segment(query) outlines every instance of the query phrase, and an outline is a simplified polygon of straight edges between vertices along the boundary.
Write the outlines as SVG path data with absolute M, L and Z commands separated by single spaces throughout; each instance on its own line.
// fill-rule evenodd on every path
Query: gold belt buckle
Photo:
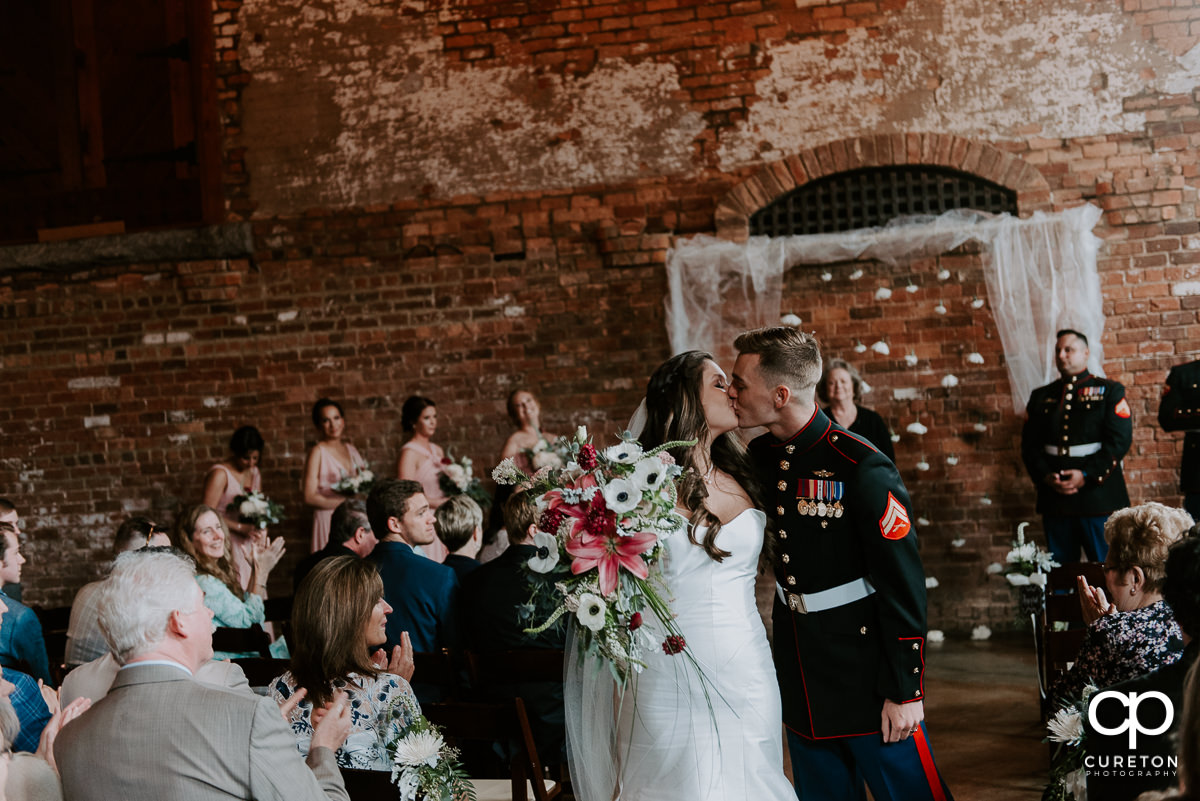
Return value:
M 794 612 L 796 612 L 807 615 L 808 611 L 803 596 L 789 592 L 787 594 L 789 608 Z

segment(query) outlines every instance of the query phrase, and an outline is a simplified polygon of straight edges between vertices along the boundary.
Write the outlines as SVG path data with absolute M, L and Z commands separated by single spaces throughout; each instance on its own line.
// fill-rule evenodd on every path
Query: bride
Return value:
M 678 510 L 690 523 L 664 539 L 663 573 L 676 621 L 702 676 L 684 655 L 650 652 L 645 670 L 635 675 L 613 713 L 617 728 L 612 763 L 617 775 L 603 777 L 611 791 L 591 782 L 579 796 L 586 801 L 606 801 L 613 797 L 630 801 L 755 799 L 794 801 L 797 795 L 783 773 L 781 705 L 771 654 L 755 600 L 755 578 L 764 541 L 765 516 L 755 505 L 756 486 L 745 449 L 733 433 L 738 423 L 726 393 L 727 377 L 708 354 L 692 350 L 669 359 L 651 376 L 646 395 L 646 421 L 638 439 L 647 450 L 671 440 L 697 440 L 697 445 L 670 451 L 684 472 L 679 488 Z M 594 754 L 585 757 L 594 770 Z

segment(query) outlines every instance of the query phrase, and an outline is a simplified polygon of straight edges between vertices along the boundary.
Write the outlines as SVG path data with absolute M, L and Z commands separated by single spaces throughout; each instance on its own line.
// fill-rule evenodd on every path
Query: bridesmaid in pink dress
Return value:
M 346 496 L 333 491 L 332 486 L 345 476 L 355 476 L 368 467 L 354 445 L 343 441 L 345 422 L 342 407 L 337 402 L 323 397 L 315 403 L 312 412 L 313 422 L 321 433 L 321 440 L 310 450 L 306 462 L 302 487 L 305 503 L 313 508 L 312 551 L 318 551 L 328 543 L 333 510 L 346 500 Z
M 250 491 L 261 491 L 261 476 L 258 466 L 265 443 L 259 431 L 254 426 L 242 426 L 234 432 L 229 444 L 231 458 L 210 467 L 204 482 L 202 503 L 218 512 L 224 519 L 231 534 L 231 552 L 237 580 L 245 591 L 251 574 L 250 553 L 251 544 L 256 542 L 262 547 L 266 547 L 268 540 L 267 531 L 239 521 L 238 516 L 226 510 L 236 497 Z
M 419 396 L 410 396 L 403 405 L 401 412 L 401 422 L 403 430 L 412 436 L 402 447 L 397 470 L 399 479 L 414 480 L 422 484 L 426 498 L 434 510 L 448 499 L 439 482 L 444 451 L 430 440 L 437 429 L 437 416 L 436 405 L 431 399 Z M 443 562 L 449 551 L 435 533 L 433 542 L 422 547 L 422 553 L 435 561 Z

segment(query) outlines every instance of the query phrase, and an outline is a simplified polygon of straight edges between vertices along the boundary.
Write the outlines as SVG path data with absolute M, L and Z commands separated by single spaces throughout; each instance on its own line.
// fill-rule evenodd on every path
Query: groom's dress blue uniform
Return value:
M 776 538 L 775 569 L 779 585 L 773 615 L 775 660 L 798 794 L 802 799 L 864 799 L 863 780 L 867 782 L 876 801 L 940 801 L 951 797 L 934 764 L 923 729 L 902 742 L 885 744 L 880 731 L 884 699 L 903 704 L 924 699 L 925 578 L 912 525 L 910 499 L 894 465 L 866 440 L 846 431 L 818 409 L 808 423 L 789 440 L 781 441 L 767 433 L 749 446 L 764 488 L 768 514 L 772 516 Z

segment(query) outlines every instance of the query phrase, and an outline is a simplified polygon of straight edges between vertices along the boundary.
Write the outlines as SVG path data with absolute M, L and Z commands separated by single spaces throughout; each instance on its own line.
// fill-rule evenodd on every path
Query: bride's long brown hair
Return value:
M 669 441 L 705 440 L 709 432 L 700 394 L 705 361 L 716 361 L 707 352 L 689 351 L 677 355 L 662 364 L 651 377 L 646 392 L 647 419 L 639 440 L 647 450 Z M 690 540 L 704 549 L 713 560 L 720 562 L 731 553 L 716 546 L 715 541 L 721 529 L 721 522 L 704 504 L 708 494 L 703 475 L 704 464 L 697 464 L 700 444 L 691 448 L 679 447 L 668 451 L 684 471 L 679 487 L 679 499 L 686 508 L 692 510 L 689 531 Z M 761 508 L 759 488 L 747 451 L 734 432 L 727 432 L 714 438 L 709 455 L 709 462 L 733 477 L 747 493 L 755 507 Z M 697 526 L 707 526 L 703 541 L 697 541 L 695 531 Z

